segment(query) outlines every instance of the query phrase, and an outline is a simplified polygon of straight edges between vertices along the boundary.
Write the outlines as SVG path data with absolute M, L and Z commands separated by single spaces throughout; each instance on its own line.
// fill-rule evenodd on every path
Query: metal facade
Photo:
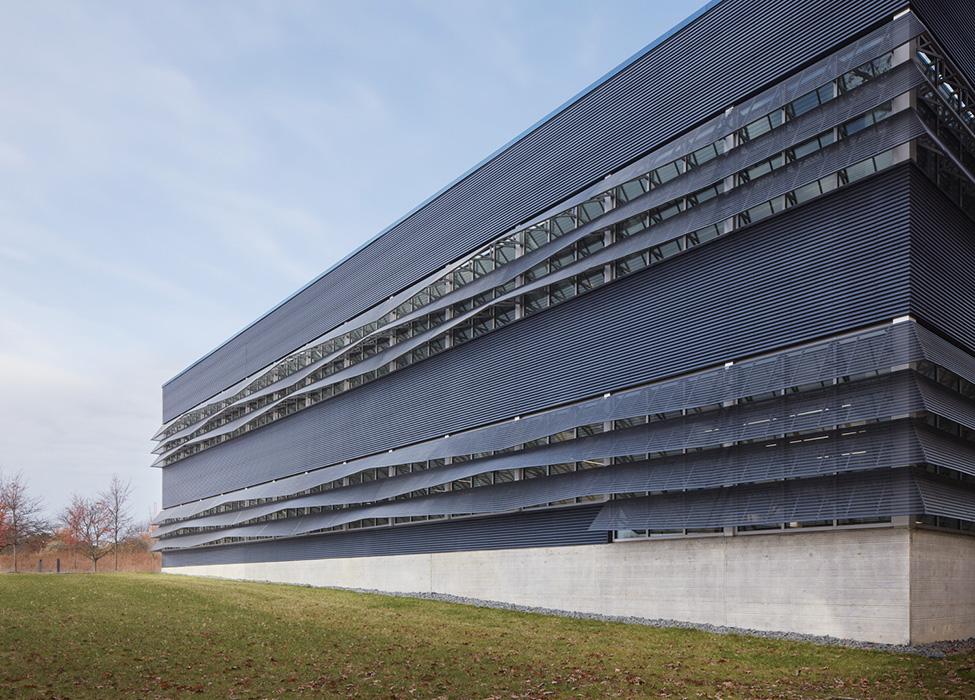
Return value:
M 163 472 L 163 507 L 465 429 L 679 373 L 909 313 L 909 271 L 908 171 L 901 169 L 817 206 L 813 212 L 796 212 L 661 266 L 608 286 L 478 340 L 165 468 Z M 809 295 L 811 279 L 831 279 L 831 284 Z M 630 299 L 654 299 L 654 304 L 630 304 Z M 836 249 L 845 251 L 840 259 L 830 256 Z
M 608 542 L 607 532 L 594 532 L 588 528 L 601 506 L 592 505 L 541 511 L 531 511 L 498 516 L 386 529 L 303 537 L 268 542 L 166 552 L 164 556 L 166 566 L 177 566 L 258 561 L 280 561 L 424 553 L 492 549 L 599 544 Z
M 520 139 L 379 239 L 167 383 L 163 392 L 165 421 L 455 259 L 697 124 L 867 29 L 890 19 L 905 3 L 901 0 L 828 1 L 802 4 L 793 0 L 723 0 L 684 29 Z
M 156 521 L 166 566 L 606 543 L 613 531 L 640 532 L 886 522 L 903 515 L 963 530 L 975 517 L 975 189 L 956 164 L 975 157 L 975 116 L 943 76 L 926 71 L 920 47 L 937 41 L 959 76 L 972 68 L 973 56 L 961 32 L 972 21 L 959 4 L 926 0 L 907 13 L 901 1 L 799 3 L 795 0 L 721 0 L 513 142 L 390 229 L 164 386 L 164 425 L 158 434 L 164 509 Z M 483 258 L 491 265 L 429 296 L 446 265 L 471 266 Z M 930 94 L 970 116 L 930 108 Z M 510 236 L 513 258 L 493 257 Z

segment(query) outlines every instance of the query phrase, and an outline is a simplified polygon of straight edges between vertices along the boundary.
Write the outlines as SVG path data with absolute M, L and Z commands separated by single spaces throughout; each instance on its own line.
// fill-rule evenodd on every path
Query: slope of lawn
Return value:
M 279 585 L 231 582 L 147 574 L 63 575 L 21 574 L 0 576 L 0 697 L 294 697 L 473 698 L 570 697 L 877 698 L 975 697 L 975 654 L 939 660 L 754 638 L 560 618 L 418 600 Z

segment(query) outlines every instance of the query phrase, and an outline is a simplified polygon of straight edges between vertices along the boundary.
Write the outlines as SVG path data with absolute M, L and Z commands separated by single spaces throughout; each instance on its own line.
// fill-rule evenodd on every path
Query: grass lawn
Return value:
M 280 585 L 241 583 L 146 574 L 63 575 L 0 575 L 0 697 L 291 697 L 537 698 L 542 697 L 878 698 L 975 698 L 975 654 L 937 660 L 752 638 L 558 618 L 432 602 Z

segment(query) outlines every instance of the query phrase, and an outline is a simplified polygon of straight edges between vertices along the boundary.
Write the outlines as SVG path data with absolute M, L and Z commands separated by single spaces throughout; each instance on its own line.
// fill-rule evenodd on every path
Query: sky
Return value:
M 150 465 L 151 438 L 161 422 L 161 385 L 479 161 L 704 4 L 704 0 L 489 0 L 229 1 L 0 2 L 0 356 L 0 471 L 23 473 L 53 519 L 74 493 L 93 496 L 116 474 L 132 481 L 134 514 L 145 520 L 160 506 L 160 473 Z

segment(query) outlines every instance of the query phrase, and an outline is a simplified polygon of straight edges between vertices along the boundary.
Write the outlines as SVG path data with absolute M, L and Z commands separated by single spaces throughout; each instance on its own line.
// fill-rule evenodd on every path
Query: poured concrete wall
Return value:
M 912 531 L 911 556 L 911 639 L 916 643 L 975 637 L 975 536 L 923 530 Z
M 172 573 L 403 592 L 437 592 L 524 605 L 605 614 L 661 618 L 773 631 L 790 631 L 888 643 L 908 643 L 911 632 L 911 532 L 905 528 L 879 528 L 783 534 L 625 542 L 603 545 L 277 562 L 176 567 L 163 570 Z M 939 605 L 933 590 L 927 599 L 932 618 Z M 962 570 L 954 586 L 962 585 Z M 945 561 L 954 556 L 946 550 Z

